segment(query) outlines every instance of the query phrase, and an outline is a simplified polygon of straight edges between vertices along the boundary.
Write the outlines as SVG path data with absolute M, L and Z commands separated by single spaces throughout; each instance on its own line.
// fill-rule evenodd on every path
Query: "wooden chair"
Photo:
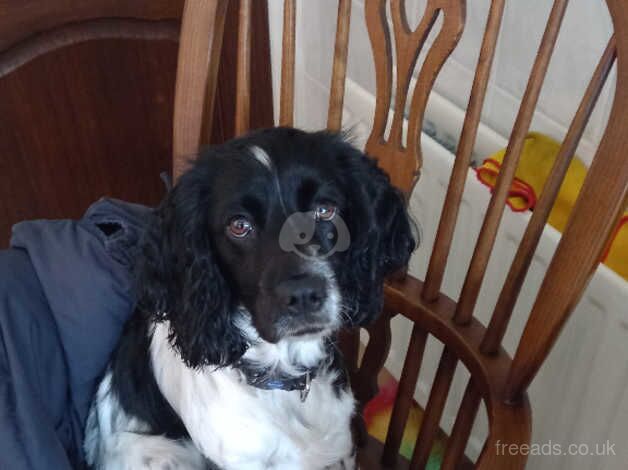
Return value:
M 351 359 L 353 387 L 360 402 L 365 405 L 377 392 L 376 381 L 390 347 L 390 320 L 395 314 L 407 317 L 414 325 L 385 444 L 380 446 L 370 439 L 358 454 L 363 468 L 425 468 L 457 365 L 461 361 L 471 374 L 446 448 L 442 469 L 470 466 L 463 452 L 480 405 L 485 406 L 489 421 L 488 437 L 474 469 L 519 469 L 525 466 L 526 455 L 507 455 L 496 451 L 496 442 L 522 445 L 530 442 L 532 420 L 526 390 L 543 363 L 599 261 L 612 228 L 625 208 L 628 196 L 628 132 L 624 131 L 628 118 L 628 10 L 622 0 L 606 0 L 615 29 L 570 126 L 556 162 L 520 244 L 488 326 L 481 325 L 472 315 L 514 174 L 560 28 L 568 0 L 555 0 L 511 136 L 503 165 L 485 217 L 460 297 L 456 300 L 446 297 L 440 290 L 502 20 L 505 0 L 492 0 L 464 124 L 425 282 L 407 276 L 387 282 L 384 312 L 373 328 L 360 365 L 357 361 L 357 334 L 348 334 L 344 343 Z M 464 29 L 466 2 L 462 0 L 429 0 L 423 17 L 415 30 L 409 28 L 403 1 L 390 1 L 392 32 L 387 24 L 387 0 L 365 0 L 366 19 L 376 67 L 377 100 L 373 126 L 366 149 L 389 173 L 394 183 L 408 194 L 415 185 L 421 165 L 420 135 L 426 102 L 440 68 L 455 47 Z M 545 276 L 513 359 L 500 347 L 520 289 L 565 172 L 612 65 L 617 61 L 617 89 L 608 125 L 569 222 Z M 211 109 L 216 80 L 227 0 L 188 0 L 185 5 L 178 64 L 174 115 L 173 170 L 175 177 L 183 171 L 185 158 L 198 152 L 206 96 Z M 422 356 L 429 334 L 445 343 L 410 464 L 398 455 L 401 439 L 419 374 Z M 240 0 L 238 33 L 236 128 L 239 134 L 249 129 L 251 0 Z M 329 130 L 340 130 L 341 123 L 351 0 L 339 0 L 328 123 Z M 285 0 L 279 125 L 293 125 L 296 0 Z M 417 58 L 439 13 L 443 16 L 442 29 L 427 54 L 413 90 L 408 89 Z M 410 100 L 407 144 L 402 144 L 403 111 Z M 393 113 L 389 137 L 384 137 L 390 109 Z M 397 79 L 392 103 L 393 62 Z

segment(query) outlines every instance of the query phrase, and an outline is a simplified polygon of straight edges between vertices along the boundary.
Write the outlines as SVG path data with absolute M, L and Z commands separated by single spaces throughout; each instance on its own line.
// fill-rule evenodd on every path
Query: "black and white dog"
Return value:
M 88 463 L 96 469 L 117 470 L 160 469 L 290 469 L 355 468 L 354 451 L 350 426 L 355 404 L 333 337 L 340 327 L 370 323 L 381 309 L 384 277 L 407 264 L 416 243 L 402 194 L 390 184 L 387 176 L 373 162 L 338 135 L 323 132 L 309 133 L 287 128 L 259 131 L 205 151 L 164 200 L 148 233 L 140 264 L 138 307 L 129 322 L 98 390 L 87 422 L 85 446 Z

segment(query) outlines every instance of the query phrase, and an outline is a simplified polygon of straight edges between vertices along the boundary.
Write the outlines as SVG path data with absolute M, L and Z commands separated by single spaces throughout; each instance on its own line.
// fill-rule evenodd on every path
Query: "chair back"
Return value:
M 451 299 L 440 292 L 503 19 L 505 0 L 491 0 L 464 123 L 424 283 L 409 276 L 387 282 L 385 310 L 376 324 L 368 328 L 369 340 L 359 364 L 357 333 L 345 336 L 355 394 L 363 405 L 377 392 L 377 378 L 390 348 L 390 319 L 400 313 L 414 323 L 385 444 L 376 450 L 363 450 L 361 460 L 365 468 L 407 466 L 398 455 L 420 369 L 427 338 L 432 334 L 444 345 L 409 467 L 424 468 L 435 440 L 456 367 L 461 362 L 471 374 L 445 452 L 442 468 L 451 469 L 470 465 L 463 453 L 480 404 L 485 405 L 489 420 L 489 434 L 475 469 L 523 469 L 527 456 L 497 453 L 495 443 L 528 444 L 531 436 L 531 417 L 526 391 L 548 355 L 566 321 L 585 288 L 628 201 L 628 134 L 624 129 L 628 118 L 628 12 L 622 0 L 606 0 L 615 28 L 570 125 L 548 179 L 520 243 L 488 325 L 482 325 L 473 315 L 511 186 L 569 1 L 554 0 L 509 140 L 504 159 L 458 300 Z M 390 175 L 392 182 L 409 195 L 422 168 L 420 138 L 427 101 L 439 71 L 459 41 L 465 26 L 466 0 L 427 0 L 425 10 L 416 28 L 410 28 L 404 0 L 365 0 L 365 14 L 376 70 L 376 109 L 366 149 Z M 183 157 L 197 152 L 205 101 L 212 103 L 227 0 L 187 0 L 185 8 L 179 55 L 174 121 L 174 175 L 181 174 Z M 558 247 L 547 270 L 513 359 L 500 346 L 534 253 L 568 167 L 613 64 L 617 66 L 617 84 L 609 122 Z M 329 105 L 328 128 L 335 131 L 341 128 L 347 57 L 351 0 L 339 0 Z M 240 0 L 236 125 L 239 134 L 248 130 L 249 122 L 251 0 Z M 280 125 L 293 125 L 296 0 L 284 0 Z M 426 38 L 441 16 L 440 31 L 427 50 Z M 417 60 L 423 51 L 426 59 L 417 67 Z

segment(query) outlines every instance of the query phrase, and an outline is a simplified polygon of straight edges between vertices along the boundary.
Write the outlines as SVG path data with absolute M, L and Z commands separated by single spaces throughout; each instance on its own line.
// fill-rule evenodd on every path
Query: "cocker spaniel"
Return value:
M 384 277 L 405 266 L 417 242 L 403 197 L 373 161 L 336 134 L 325 132 L 308 133 L 290 128 L 276 128 L 258 131 L 204 151 L 161 203 L 148 230 L 139 265 L 137 308 L 127 325 L 96 394 L 87 423 L 85 446 L 88 463 L 98 470 L 171 469 L 354 469 L 355 454 L 350 425 L 356 406 L 334 339 L 339 328 L 369 324 L 379 313 L 383 302 Z

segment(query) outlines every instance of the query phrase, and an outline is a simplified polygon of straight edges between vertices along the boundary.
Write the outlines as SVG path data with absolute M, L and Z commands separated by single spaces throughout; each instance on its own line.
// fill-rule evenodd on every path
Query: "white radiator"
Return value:
M 593 453 L 596 444 L 615 443 L 613 456 L 530 455 L 528 469 L 585 469 L 626 470 L 628 464 L 628 283 L 604 266 L 600 266 L 548 359 L 530 388 L 530 395 L 533 411 L 533 444 L 560 444 L 566 452 L 570 444 L 586 444 Z M 456 142 L 464 116 L 462 111 L 438 95 L 433 95 L 429 102 L 422 141 L 424 159 L 421 178 L 411 198 L 411 211 L 422 228 L 422 244 L 411 260 L 410 272 L 420 279 L 424 278 L 454 157 L 446 147 L 448 142 Z M 470 169 L 443 286 L 444 292 L 455 300 L 458 296 L 489 199 L 488 189 L 476 180 Z M 529 219 L 529 213 L 515 213 L 506 208 L 475 313 L 476 317 L 486 324 L 494 306 L 516 248 Z M 547 225 L 541 240 L 515 310 L 503 345 L 513 354 L 542 279 L 561 235 Z M 374 109 L 375 97 L 348 79 L 344 126 L 353 130 L 357 145 L 363 145 L 368 134 Z M 322 127 L 312 116 L 324 116 L 328 90 L 306 74 L 301 74 L 297 90 L 304 90 L 297 96 L 297 122 L 304 127 Z M 411 329 L 404 318 L 396 318 L 393 323 L 393 343 L 386 367 L 399 378 Z M 416 397 L 420 404 L 425 405 L 442 348 L 433 338 L 426 350 Z M 459 364 L 441 424 L 446 431 L 450 431 L 469 373 Z M 474 156 L 480 160 L 505 145 L 507 140 L 481 125 Z M 487 424 L 485 411 L 481 409 L 467 451 L 472 458 L 479 454 L 486 434 Z M 445 147 L 425 133 L 436 137 Z

